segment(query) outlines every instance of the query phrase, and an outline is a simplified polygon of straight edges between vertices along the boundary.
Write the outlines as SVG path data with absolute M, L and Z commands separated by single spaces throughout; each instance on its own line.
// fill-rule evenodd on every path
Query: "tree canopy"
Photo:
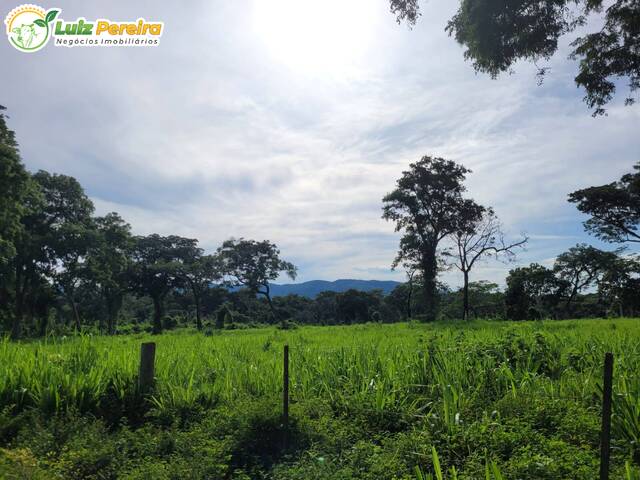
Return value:
M 566 308 L 568 312 L 572 304 L 578 293 L 592 286 L 614 265 L 618 258 L 618 252 L 606 252 L 589 245 L 583 244 L 578 244 L 557 257 L 554 266 L 554 270 L 560 280 L 564 282 L 569 287 L 566 297 Z
M 590 216 L 584 223 L 585 229 L 604 241 L 615 243 L 622 243 L 627 242 L 640 243 L 640 162 L 633 166 L 635 173 L 626 174 L 618 181 L 604 185 L 591 187 L 575 191 L 569 195 L 569 201 L 576 204 L 579 211 Z
M 196 324 L 198 330 L 202 330 L 203 326 L 201 316 L 201 301 L 204 294 L 214 282 L 219 282 L 222 278 L 223 274 L 221 270 L 220 259 L 215 255 L 203 255 L 202 249 L 193 249 L 190 256 L 188 256 L 183 267 L 182 275 L 186 283 L 191 290 L 195 302 Z
M 161 333 L 163 328 L 164 306 L 165 298 L 173 288 L 184 286 L 183 265 L 199 253 L 196 240 L 173 235 L 167 236 L 161 236 L 156 234 L 146 236 L 136 237 L 132 257 L 134 262 L 131 271 L 131 280 L 137 290 L 150 296 L 154 302 L 153 333 Z
M 0 104 L 0 269 L 7 264 L 16 252 L 15 243 L 23 229 L 21 218 L 25 211 L 24 201 L 30 187 L 30 178 L 21 161 L 14 132 L 7 127 L 4 113 L 5 107 Z
M 87 271 L 88 281 L 99 290 L 103 299 L 107 315 L 107 331 L 111 334 L 115 333 L 117 320 L 122 304 L 124 295 L 127 290 L 129 279 L 128 275 L 131 264 L 131 256 L 133 245 L 133 238 L 131 234 L 131 227 L 114 211 L 102 217 L 94 219 L 95 239 L 89 249 L 87 259 Z
M 437 258 L 438 246 L 444 238 L 463 228 L 463 224 L 480 217 L 484 209 L 473 201 L 462 197 L 466 189 L 463 184 L 468 169 L 452 161 L 437 157 L 425 156 L 419 161 L 410 165 L 409 170 L 404 171 L 396 183 L 396 189 L 383 198 L 383 218 L 396 224 L 395 230 L 403 233 L 398 254 L 394 265 L 404 262 L 420 264 L 423 281 L 423 292 L 427 308 L 426 315 L 428 319 L 435 319 L 437 312 L 436 278 L 438 266 Z
M 275 318 L 276 316 L 270 293 L 269 282 L 275 280 L 283 273 L 293 279 L 297 277 L 297 267 L 291 263 L 280 258 L 280 252 L 276 245 L 267 240 L 261 241 L 249 240 L 242 238 L 236 239 L 232 238 L 222 243 L 217 252 L 222 270 L 227 278 L 228 283 L 233 286 L 242 286 L 257 294 L 263 295 L 267 300 Z
M 629 92 L 625 103 L 633 104 L 635 92 L 640 86 L 640 4 L 635 0 L 617 0 L 606 7 L 604 0 L 461 0 L 458 10 L 446 25 L 446 31 L 465 47 L 464 58 L 472 62 L 475 70 L 496 77 L 501 73 L 511 71 L 517 61 L 524 60 L 536 63 L 549 60 L 558 49 L 560 38 L 588 25 L 588 21 L 593 15 L 602 14 L 604 25 L 595 27 L 590 33 L 572 38 L 570 58 L 578 61 L 578 71 L 574 82 L 586 92 L 584 100 L 596 115 L 605 113 L 604 107 L 614 96 L 619 78 L 627 82 Z M 405 21 L 411 25 L 415 24 L 420 14 L 418 0 L 390 0 L 391 11 L 395 14 L 399 22 Z M 537 67 L 540 80 L 547 73 L 548 67 Z
M 505 294 L 505 307 L 507 317 L 516 320 L 547 318 L 554 315 L 555 308 L 566 290 L 566 283 L 557 278 L 552 270 L 536 263 L 534 263 L 526 267 L 519 267 L 510 271 L 506 280 L 507 288 Z

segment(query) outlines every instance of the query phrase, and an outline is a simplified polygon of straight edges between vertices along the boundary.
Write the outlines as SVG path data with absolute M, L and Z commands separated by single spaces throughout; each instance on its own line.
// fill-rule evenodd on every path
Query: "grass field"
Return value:
M 640 479 L 640 319 L 528 322 L 481 322 L 445 324 L 373 324 L 339 327 L 306 327 L 293 330 L 261 329 L 225 331 L 209 336 L 183 331 L 160 336 L 78 337 L 23 343 L 1 342 L 0 350 L 0 478 L 154 478 L 410 479 L 433 478 L 597 479 L 603 354 L 608 350 L 615 354 L 612 478 Z M 151 398 L 142 397 L 135 386 L 141 342 L 156 341 L 156 390 Z M 282 347 L 290 344 L 292 423 L 287 447 L 280 421 L 282 378 Z

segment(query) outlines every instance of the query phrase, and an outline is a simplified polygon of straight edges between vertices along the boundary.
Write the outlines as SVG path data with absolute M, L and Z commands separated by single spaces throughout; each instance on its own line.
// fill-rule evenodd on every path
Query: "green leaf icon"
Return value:
M 50 10 L 46 15 L 46 22 L 48 23 L 55 19 L 55 18 L 59 12 L 59 10 Z
M 46 24 L 44 20 L 40 19 L 36 19 L 34 22 L 34 24 L 40 27 L 46 28 Z

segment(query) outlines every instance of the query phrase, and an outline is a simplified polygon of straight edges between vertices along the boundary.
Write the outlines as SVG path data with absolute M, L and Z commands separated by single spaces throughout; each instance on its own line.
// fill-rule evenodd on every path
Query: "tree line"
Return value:
M 506 241 L 494 210 L 463 196 L 466 191 L 464 183 L 469 170 L 452 161 L 426 155 L 401 175 L 394 190 L 383 198 L 383 218 L 395 223 L 396 231 L 402 232 L 398 254 L 393 266 L 406 268 L 410 290 L 418 271 L 423 302 L 421 315 L 428 321 L 438 319 L 442 288 L 438 287 L 438 273 L 453 265 L 463 274 L 462 301 L 462 318 L 469 318 L 470 310 L 469 276 L 474 265 L 486 258 L 512 260 L 517 248 L 524 246 L 529 239 L 525 236 L 512 242 Z M 557 257 L 552 268 L 536 264 L 511 270 L 506 280 L 507 288 L 504 294 L 505 316 L 512 319 L 555 317 L 568 317 L 576 314 L 575 307 L 581 294 L 596 288 L 600 307 L 593 310 L 606 313 L 615 307 L 621 315 L 639 312 L 640 262 L 622 246 L 613 251 L 604 251 L 586 244 L 579 244 Z M 606 242 L 623 245 L 640 243 L 640 162 L 634 166 L 634 172 L 623 175 L 620 180 L 605 185 L 586 188 L 570 193 L 568 200 L 576 205 L 579 211 L 590 217 L 584 222 L 585 230 Z
M 528 240 L 526 235 L 507 240 L 495 211 L 467 197 L 464 182 L 470 170 L 449 160 L 428 156 L 411 165 L 398 180 L 395 189 L 383 198 L 383 218 L 393 222 L 402 236 L 393 267 L 405 269 L 408 279 L 386 296 L 379 292 L 324 292 L 313 299 L 294 295 L 272 298 L 269 284 L 283 274 L 295 280 L 298 268 L 282 258 L 278 247 L 270 241 L 231 238 L 207 254 L 195 239 L 172 235 L 133 236 L 130 225 L 116 212 L 97 217 L 93 204 L 75 178 L 43 171 L 29 173 L 23 165 L 14 133 L 7 127 L 4 107 L 0 107 L 0 326 L 14 338 L 73 330 L 91 330 L 110 333 L 147 329 L 155 333 L 178 326 L 192 325 L 199 329 L 232 328 L 263 324 L 343 324 L 373 321 L 390 322 L 413 318 L 425 320 L 478 317 L 515 319 L 577 316 L 632 315 L 640 309 L 638 292 L 640 267 L 637 259 L 620 248 L 607 252 L 582 243 L 559 255 L 551 268 L 535 264 L 510 270 L 504 292 L 492 283 L 471 280 L 472 268 L 488 259 L 511 261 Z M 604 241 L 621 244 L 639 242 L 640 164 L 617 182 L 573 192 L 568 199 L 589 217 L 584 228 Z M 462 288 L 453 290 L 439 282 L 438 276 L 445 269 L 457 269 L 462 277 Z
M 227 240 L 212 254 L 206 254 L 196 240 L 175 235 L 163 236 L 157 234 L 134 236 L 128 223 L 115 211 L 103 216 L 94 216 L 94 206 L 77 180 L 72 177 L 41 171 L 32 174 L 27 171 L 21 161 L 14 132 L 8 128 L 3 110 L 0 106 L 0 219 L 0 313 L 4 330 L 10 332 L 12 338 L 21 338 L 25 324 L 42 335 L 46 333 L 52 309 L 65 303 L 76 330 L 81 330 L 83 325 L 81 304 L 98 297 L 101 305 L 94 310 L 101 330 L 114 334 L 126 295 L 148 297 L 153 306 L 152 324 L 154 333 L 162 333 L 167 295 L 174 292 L 189 292 L 195 303 L 196 326 L 201 329 L 200 303 L 204 292 L 216 283 L 231 287 L 242 287 L 257 295 L 264 295 L 275 317 L 268 284 L 282 274 L 295 278 L 297 270 L 293 264 L 282 259 L 277 246 L 267 240 L 259 241 L 240 238 Z

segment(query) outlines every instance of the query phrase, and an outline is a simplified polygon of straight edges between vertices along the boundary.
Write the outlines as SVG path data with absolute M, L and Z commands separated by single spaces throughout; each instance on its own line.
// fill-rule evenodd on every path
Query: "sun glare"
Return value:
M 322 74 L 335 74 L 348 73 L 351 69 L 356 68 L 364 56 L 372 38 L 374 28 L 373 19 L 375 8 L 372 8 L 371 0 L 256 0 L 254 11 L 255 26 L 260 38 L 274 58 L 294 70 Z

